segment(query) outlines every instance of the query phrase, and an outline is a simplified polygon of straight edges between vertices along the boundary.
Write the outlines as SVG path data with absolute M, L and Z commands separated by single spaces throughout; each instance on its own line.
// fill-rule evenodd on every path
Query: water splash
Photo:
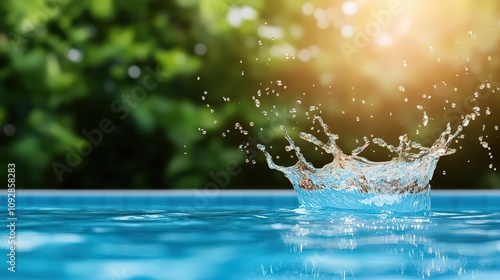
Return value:
M 258 145 L 259 149 L 264 152 L 269 167 L 282 172 L 290 181 L 297 192 L 299 200 L 302 206 L 308 208 L 331 208 L 369 211 L 412 212 L 425 212 L 430 211 L 430 183 L 439 158 L 443 156 L 452 154 L 457 150 L 449 148 L 451 141 L 460 134 L 464 126 L 479 115 L 478 110 L 463 117 L 463 122 L 453 133 L 449 123 L 444 131 L 431 147 L 425 147 L 409 139 L 407 135 L 399 136 L 399 146 L 387 144 L 382 138 L 375 138 L 370 141 L 369 137 L 364 137 L 364 144 L 352 151 L 350 155 L 345 154 L 336 144 L 339 136 L 330 132 L 328 125 L 319 116 L 315 116 L 314 120 L 319 122 L 328 138 L 328 142 L 324 143 L 312 135 L 304 132 L 300 133 L 300 138 L 314 144 L 333 156 L 333 161 L 320 168 L 315 167 L 305 159 L 299 148 L 282 125 L 281 127 L 289 144 L 286 148 L 287 151 L 294 150 L 298 160 L 296 164 L 289 167 L 285 167 L 275 164 L 271 156 L 265 149 L 265 145 Z M 372 143 L 385 148 L 397 155 L 387 162 L 374 162 L 358 155 Z

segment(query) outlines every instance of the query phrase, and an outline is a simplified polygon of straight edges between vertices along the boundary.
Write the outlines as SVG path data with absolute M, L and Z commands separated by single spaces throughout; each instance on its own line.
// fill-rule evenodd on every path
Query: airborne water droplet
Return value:
M 405 87 L 401 85 L 400 87 L 399 85 L 399 91 L 404 92 L 405 92 Z
M 261 39 L 260 41 L 259 39 L 258 44 L 261 45 L 263 44 Z
M 407 67 L 407 65 L 408 65 L 406 60 L 402 60 L 404 61 L 402 63 L 403 67 Z
M 429 118 L 424 110 L 423 115 L 423 125 L 426 126 L 427 126 L 429 119 Z

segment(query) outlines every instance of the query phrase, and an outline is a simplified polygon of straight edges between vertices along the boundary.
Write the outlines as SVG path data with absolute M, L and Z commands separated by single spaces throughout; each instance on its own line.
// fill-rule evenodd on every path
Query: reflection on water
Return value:
M 499 264 L 494 262 L 493 256 L 499 257 L 500 243 L 498 236 L 493 236 L 499 230 L 472 227 L 457 223 L 456 219 L 473 222 L 474 218 L 467 215 L 453 214 L 433 214 L 429 216 L 408 217 L 381 214 L 377 215 L 370 215 L 351 212 L 331 213 L 310 212 L 296 217 L 296 223 L 271 225 L 279 231 L 282 241 L 289 249 L 289 254 L 297 259 L 295 265 L 283 262 L 263 265 L 259 268 L 262 276 L 277 274 L 286 271 L 285 275 L 293 279 L 402 279 L 486 279 L 490 279 L 488 273 L 492 268 L 499 269 Z M 491 241 L 484 238 L 485 233 L 489 233 Z M 490 217 L 490 221 L 494 221 L 495 217 Z M 449 227 L 456 229 L 453 233 Z M 483 215 L 482 219 L 489 219 Z M 483 251 L 483 247 L 490 248 Z M 467 232 L 462 231 L 467 227 Z
M 19 214 L 24 220 L 19 224 L 18 245 L 19 267 L 13 279 L 7 270 L 0 270 L 0 279 L 102 280 L 119 279 L 353 279 L 500 279 L 500 213 L 477 212 L 453 212 L 418 215 L 369 214 L 351 211 L 325 211 L 298 209 L 261 209 L 147 210 L 107 209 L 52 209 L 20 210 Z M 0 238 L 7 241 L 6 231 L 0 231 Z M 6 242 L 0 244 L 1 249 L 8 249 Z

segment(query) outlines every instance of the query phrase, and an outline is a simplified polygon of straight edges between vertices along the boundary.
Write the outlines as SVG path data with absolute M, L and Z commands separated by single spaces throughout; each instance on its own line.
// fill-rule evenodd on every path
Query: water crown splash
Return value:
M 473 112 L 463 117 L 462 123 L 453 134 L 449 122 L 446 129 L 434 143 L 431 147 L 425 147 L 409 139 L 406 134 L 399 137 L 400 142 L 398 147 L 387 144 L 382 138 L 375 138 L 370 141 L 368 137 L 364 137 L 365 144 L 353 150 L 350 155 L 345 154 L 337 145 L 336 141 L 339 136 L 330 132 L 328 125 L 318 115 L 313 118 L 319 122 L 328 138 L 328 143 L 324 143 L 311 134 L 300 132 L 300 138 L 314 144 L 333 156 L 333 161 L 320 168 L 315 167 L 305 159 L 300 149 L 286 131 L 285 127 L 281 127 L 290 146 L 285 147 L 287 151 L 294 150 L 298 160 L 295 165 L 288 167 L 280 166 L 274 163 L 271 155 L 265 150 L 265 146 L 259 144 L 258 148 L 264 152 L 269 167 L 282 172 L 289 179 L 297 193 L 299 201 L 304 208 L 326 208 L 370 211 L 411 212 L 430 212 L 430 183 L 439 158 L 443 156 L 452 154 L 457 150 L 449 148 L 451 141 L 460 134 L 463 128 L 479 115 L 479 110 Z M 358 155 L 368 147 L 372 142 L 398 155 L 387 162 L 374 162 Z

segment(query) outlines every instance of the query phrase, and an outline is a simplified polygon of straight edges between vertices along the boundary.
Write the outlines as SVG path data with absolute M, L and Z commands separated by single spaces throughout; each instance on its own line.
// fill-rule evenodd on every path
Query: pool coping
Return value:
M 16 208 L 45 207 L 53 208 L 78 207 L 114 207 L 137 208 L 181 208 L 187 210 L 220 207 L 245 207 L 284 208 L 293 208 L 299 206 L 295 190 L 278 190 L 274 189 L 260 190 L 203 190 L 199 189 L 189 190 L 113 190 L 109 189 L 97 190 L 38 190 L 18 189 L 16 193 Z M 472 210 L 476 209 L 487 210 L 500 210 L 500 190 L 433 190 L 431 194 L 433 211 L 448 210 Z M 0 207 L 7 207 L 7 191 L 0 195 Z

